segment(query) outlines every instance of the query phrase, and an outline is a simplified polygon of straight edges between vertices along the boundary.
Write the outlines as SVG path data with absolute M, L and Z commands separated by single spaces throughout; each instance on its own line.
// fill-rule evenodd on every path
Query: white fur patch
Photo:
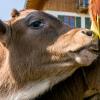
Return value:
M 16 93 L 15 93 L 11 96 L 9 96 L 7 100 L 27 100 L 32 99 L 38 96 L 39 95 L 40 95 L 49 89 L 50 85 L 50 82 L 47 80 L 43 80 L 45 81 L 40 81 L 39 83 L 39 81 L 32 84 L 27 85 L 27 86 L 20 90 Z
M 82 51 L 78 54 L 75 55 L 75 58 L 76 62 L 77 62 L 82 65 L 88 66 L 89 65 L 96 59 L 98 55 L 92 53 L 87 50 L 84 50 Z

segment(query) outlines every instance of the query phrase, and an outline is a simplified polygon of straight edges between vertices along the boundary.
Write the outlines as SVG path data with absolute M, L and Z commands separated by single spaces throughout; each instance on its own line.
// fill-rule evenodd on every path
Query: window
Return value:
M 78 0 L 78 3 L 79 5 L 88 6 L 89 2 L 88 4 L 89 0 Z
M 80 28 L 83 27 L 84 28 L 90 29 L 90 26 L 91 26 L 91 20 L 90 20 L 90 17 L 83 17 L 84 19 L 83 21 L 85 21 L 85 22 L 82 22 L 81 18 L 82 16 L 67 16 L 67 15 L 58 15 L 58 17 L 61 21 L 70 26 L 70 29 L 72 29 L 72 28 Z M 81 24 L 82 23 L 82 24 Z M 85 24 L 85 25 L 84 24 Z M 82 25 L 82 26 L 81 26 Z M 69 30 L 69 29 L 68 29 Z
M 76 27 L 75 26 L 75 17 L 71 16 L 64 16 L 64 18 L 63 22 L 68 25 L 72 28 Z
M 90 28 L 91 24 L 90 18 L 89 17 L 85 17 L 85 28 L 91 29 Z
M 88 0 L 83 0 L 83 5 L 86 6 L 88 5 Z
M 76 27 L 75 26 L 75 17 L 71 16 L 69 16 L 69 24 L 71 27 L 72 28 Z
M 58 17 L 60 20 L 60 21 L 64 22 L 64 16 L 62 15 L 58 15 Z
M 75 28 L 80 28 L 81 26 L 81 17 L 71 16 L 58 15 L 58 18 L 63 22 L 71 27 L 71 29 L 77 27 Z
M 76 26 L 75 24 L 76 28 L 81 28 L 81 17 L 76 17 Z

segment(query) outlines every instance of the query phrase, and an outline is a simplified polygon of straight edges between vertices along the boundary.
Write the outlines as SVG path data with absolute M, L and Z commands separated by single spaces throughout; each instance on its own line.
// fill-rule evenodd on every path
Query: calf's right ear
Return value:
M 0 34 L 5 34 L 6 32 L 6 27 L 2 21 L 0 19 Z
M 7 34 L 6 29 L 6 24 L 2 21 L 0 19 L 0 42 L 4 44 L 5 44 L 7 39 L 7 35 L 6 32 Z

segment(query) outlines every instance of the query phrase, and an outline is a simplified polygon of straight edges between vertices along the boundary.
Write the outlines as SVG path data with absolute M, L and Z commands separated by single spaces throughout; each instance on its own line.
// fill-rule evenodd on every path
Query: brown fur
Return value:
M 98 56 L 93 50 L 97 50 L 98 48 L 98 41 L 94 40 L 92 36 L 88 36 L 87 32 L 89 32 L 89 30 L 85 29 L 74 29 L 66 33 L 66 28 L 68 27 L 54 17 L 50 15 L 40 11 L 28 10 L 27 10 L 19 12 L 19 16 L 17 16 L 7 22 L 3 22 L 6 28 L 6 32 L 5 34 L 1 34 L 2 30 L 0 34 L 1 46 L 0 51 L 1 57 L 0 62 L 1 60 L 0 73 L 0 99 L 3 100 L 26 100 L 33 99 L 37 97 L 47 91 L 55 85 L 66 79 L 67 78 L 73 74 L 76 70 L 83 66 L 89 66 Z M 80 100 L 83 96 L 84 90 L 84 84 L 83 84 L 81 76 L 77 76 L 81 74 L 79 71 L 79 74 L 75 74 L 71 80 L 69 79 L 63 83 L 65 88 L 66 88 L 66 92 L 54 91 L 52 97 L 57 98 L 53 100 L 72 100 L 67 98 L 70 98 L 69 97 L 73 99 L 74 97 Z M 34 24 L 31 23 L 38 20 L 42 22 L 41 23 L 39 27 L 37 24 L 38 22 Z M 66 99 L 62 98 L 62 93 L 64 93 L 63 96 L 65 93 Z M 59 87 L 60 83 L 57 87 L 62 89 L 63 89 L 62 85 Z M 61 96 L 61 98 L 58 99 L 57 95 Z M 76 90 L 78 93 L 74 92 Z M 56 87 L 56 86 L 53 88 L 55 89 Z M 65 86 L 69 86 L 69 88 L 67 87 Z M 73 94 L 73 96 L 70 95 Z M 79 88 L 81 87 L 82 89 Z
M 82 69 L 81 68 L 79 69 L 70 77 L 56 85 L 51 89 L 47 92 L 41 96 L 40 95 L 37 99 L 36 97 L 36 100 L 100 100 L 100 65 L 99 67 L 100 63 L 100 58 L 99 56 L 98 60 L 96 60 L 93 64 L 86 68 L 84 68 L 84 70 L 86 73 L 87 80 L 89 81 L 88 83 L 88 87 L 85 81 L 82 73 Z M 92 95 L 86 95 L 88 96 L 84 97 L 85 92 L 89 90 L 90 89 L 93 90 L 93 93 L 96 89 L 96 93 L 93 94 L 93 95 L 90 93 L 88 93 Z M 89 85 L 89 89 L 88 88 Z

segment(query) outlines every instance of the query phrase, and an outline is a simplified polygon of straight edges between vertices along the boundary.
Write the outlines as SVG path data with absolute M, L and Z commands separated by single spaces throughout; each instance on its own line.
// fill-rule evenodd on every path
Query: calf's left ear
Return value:
M 12 18 L 14 18 L 20 15 L 19 11 L 15 9 L 13 9 L 11 13 Z

